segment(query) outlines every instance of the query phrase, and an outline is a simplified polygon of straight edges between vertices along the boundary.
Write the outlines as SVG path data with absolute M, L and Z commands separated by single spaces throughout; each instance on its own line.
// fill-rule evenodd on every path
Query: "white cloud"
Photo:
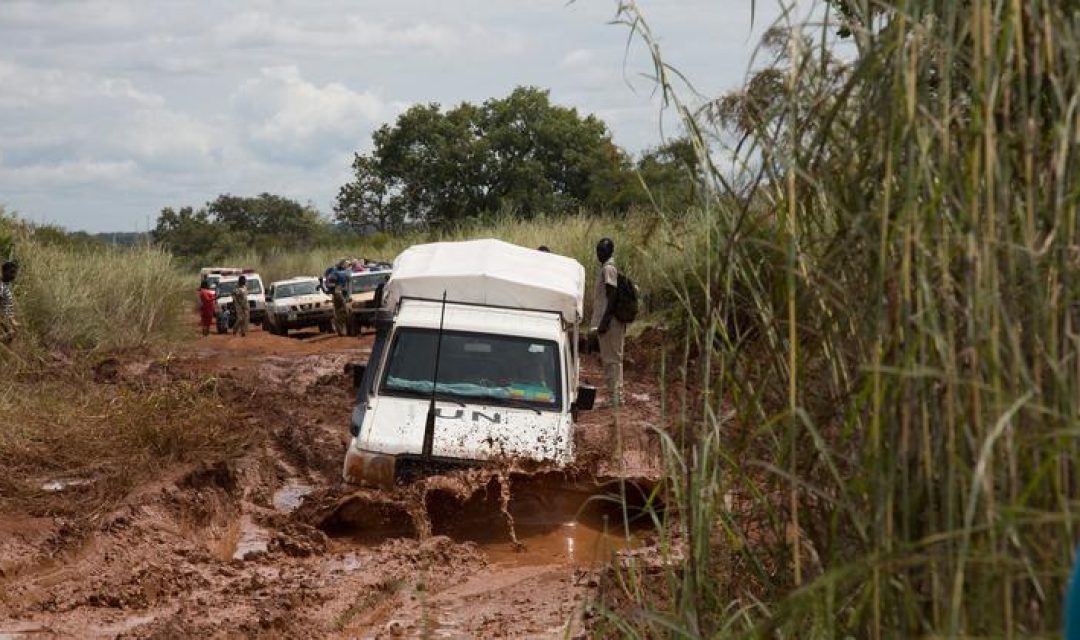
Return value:
M 576 49 L 567 53 L 561 61 L 560 66 L 564 68 L 573 69 L 591 66 L 594 63 L 596 56 L 595 52 L 590 49 Z
M 22 66 L 0 60 L 0 86 L 5 87 L 0 93 L 0 107 L 17 107 L 37 109 L 46 106 L 91 100 L 122 100 L 141 107 L 160 107 L 164 102 L 161 96 L 137 89 L 129 79 L 120 77 L 99 77 L 83 72 L 71 72 L 58 69 L 41 69 Z
M 343 150 L 357 148 L 365 132 L 370 132 L 375 125 L 393 116 L 404 108 L 404 104 L 386 101 L 378 93 L 352 90 L 341 83 L 330 83 L 320 86 L 304 79 L 296 65 L 262 68 L 260 76 L 243 82 L 231 98 L 235 118 L 244 125 L 245 138 L 258 153 L 274 160 L 309 164 L 324 161 L 327 156 Z
M 421 21 L 404 24 L 373 20 L 363 16 L 354 15 L 318 20 L 309 16 L 297 17 L 249 11 L 233 15 L 216 26 L 213 31 L 215 40 L 223 46 L 245 48 L 279 48 L 324 51 L 373 51 L 383 53 L 406 51 L 427 51 L 445 54 L 466 51 L 483 51 L 495 54 L 517 53 L 523 49 L 523 39 L 518 31 L 503 29 L 493 29 L 470 23 L 436 23 Z
M 38 164 L 15 167 L 5 167 L 0 164 L 0 182 L 7 184 L 19 183 L 22 188 L 46 188 L 67 187 L 79 185 L 122 182 L 133 177 L 138 169 L 133 161 L 112 162 L 89 160 L 76 160 L 50 164 Z

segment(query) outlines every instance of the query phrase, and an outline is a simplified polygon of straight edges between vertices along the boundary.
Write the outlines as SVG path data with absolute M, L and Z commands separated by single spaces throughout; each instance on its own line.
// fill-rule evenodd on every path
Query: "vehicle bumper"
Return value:
M 477 467 L 484 463 L 475 460 L 411 454 L 393 455 L 357 449 L 352 443 L 347 452 L 343 472 L 343 478 L 346 483 L 382 489 L 389 489 L 400 484 L 408 484 L 424 477 L 446 473 L 453 470 Z
M 275 314 L 274 319 L 274 324 L 282 328 L 295 329 L 317 326 L 324 323 L 332 321 L 333 317 L 332 310 L 309 313 L 298 314 L 291 320 L 288 314 Z

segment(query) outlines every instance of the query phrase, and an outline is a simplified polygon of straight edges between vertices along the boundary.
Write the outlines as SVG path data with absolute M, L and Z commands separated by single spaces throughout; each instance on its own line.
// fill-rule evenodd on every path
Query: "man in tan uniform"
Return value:
M 625 325 L 614 316 L 617 293 L 618 272 L 614 263 L 614 242 L 608 238 L 603 238 L 597 244 L 596 253 L 600 266 L 595 284 L 592 311 L 592 328 L 597 332 L 602 363 L 609 394 L 609 405 L 613 407 L 621 406 L 623 381 L 623 358 L 625 334 Z
M 247 281 L 246 276 L 241 275 L 238 280 L 236 288 L 233 291 L 232 296 L 236 318 L 234 333 L 245 338 L 250 320 L 250 311 L 248 299 Z

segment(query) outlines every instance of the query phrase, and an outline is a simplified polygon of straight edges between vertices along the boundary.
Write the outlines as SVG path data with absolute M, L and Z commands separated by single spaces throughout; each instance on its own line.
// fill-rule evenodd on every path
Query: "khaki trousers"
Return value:
M 601 357 L 611 405 L 620 407 L 622 403 L 623 381 L 623 362 L 625 335 L 625 325 L 616 319 L 612 318 L 607 332 L 598 336 Z
M 242 311 L 237 311 L 234 333 L 245 337 L 249 327 L 250 317 L 250 310 L 244 310 Z
M 335 331 L 339 336 L 343 336 L 347 335 L 348 325 L 347 301 L 344 293 L 340 289 L 336 289 L 333 294 L 332 298 L 334 310 L 334 316 L 333 323 Z

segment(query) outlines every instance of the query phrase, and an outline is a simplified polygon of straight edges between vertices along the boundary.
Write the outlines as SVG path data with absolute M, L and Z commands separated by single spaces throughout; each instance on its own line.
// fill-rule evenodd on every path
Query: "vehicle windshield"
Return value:
M 274 298 L 281 299 L 299 296 L 312 295 L 318 293 L 319 284 L 317 280 L 301 282 L 277 285 L 274 291 Z
M 390 273 L 373 273 L 369 274 L 352 275 L 350 286 L 350 293 L 354 294 L 370 292 L 376 290 L 379 284 L 386 282 L 389 279 Z
M 527 404 L 538 409 L 557 410 L 561 408 L 561 379 L 557 344 L 553 341 L 511 336 L 447 331 L 443 335 L 440 353 L 437 392 L 466 400 L 479 401 L 489 404 Z M 413 395 L 425 397 L 431 394 L 438 330 L 405 328 L 396 332 L 381 387 L 382 392 L 392 395 Z
M 216 289 L 218 297 L 222 297 L 231 296 L 237 285 L 238 280 L 220 281 Z M 262 294 L 262 288 L 260 280 L 256 279 L 249 279 L 247 282 L 247 289 L 249 294 Z

